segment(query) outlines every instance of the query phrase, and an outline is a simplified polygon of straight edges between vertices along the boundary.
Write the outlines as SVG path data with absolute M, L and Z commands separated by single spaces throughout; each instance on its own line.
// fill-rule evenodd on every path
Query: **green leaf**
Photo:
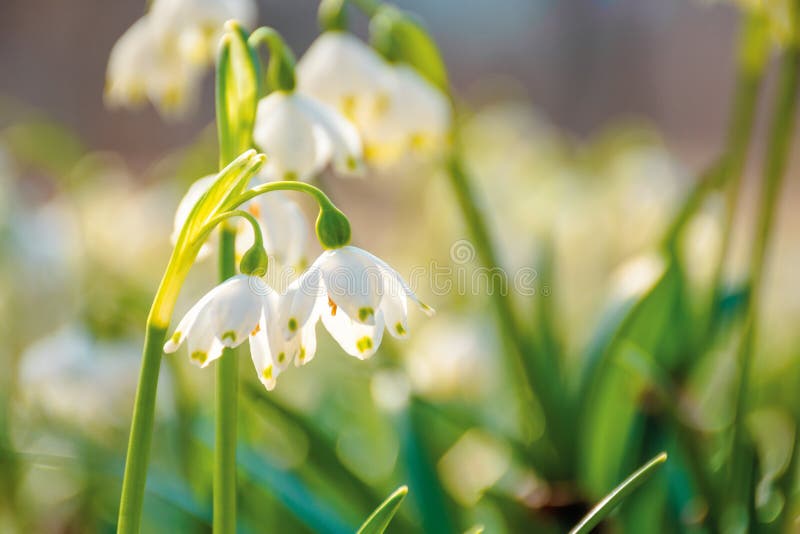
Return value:
M 596 526 L 627 497 L 654 474 L 657 468 L 667 460 L 667 454 L 663 452 L 652 459 L 626 479 L 595 506 L 570 532 L 570 534 L 587 534 Z
M 379 534 L 383 533 L 396 513 L 405 497 L 408 492 L 407 486 L 401 486 L 396 490 L 377 508 L 373 512 L 362 525 L 358 530 L 358 534 Z

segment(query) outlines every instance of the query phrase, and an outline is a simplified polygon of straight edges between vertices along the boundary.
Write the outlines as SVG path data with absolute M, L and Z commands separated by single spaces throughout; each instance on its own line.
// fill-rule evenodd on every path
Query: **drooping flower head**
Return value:
M 393 164 L 408 154 L 431 155 L 445 143 L 451 120 L 451 109 L 448 99 L 440 90 L 409 66 L 402 63 L 389 63 L 373 49 L 352 35 L 341 31 L 330 31 L 322 34 L 309 48 L 298 64 L 298 87 L 300 91 L 310 95 L 336 108 L 356 126 L 363 139 L 366 160 L 375 165 L 384 166 Z
M 213 53 L 226 20 L 234 18 L 247 24 L 255 19 L 255 4 L 250 0 L 154 0 L 150 10 L 126 31 L 112 48 L 107 69 L 105 99 L 108 105 L 114 107 L 136 107 L 150 99 L 161 115 L 169 118 L 181 116 L 193 108 L 197 100 L 200 81 L 205 70 L 213 62 Z
M 261 316 L 269 316 L 270 290 L 259 277 L 239 274 L 218 285 L 201 298 L 185 315 L 164 347 L 165 353 L 173 353 L 186 341 L 191 361 L 204 368 L 222 355 L 224 348 L 234 348 L 243 343 L 258 326 Z
M 361 141 L 357 130 L 332 108 L 308 96 L 292 91 L 278 90 L 263 98 L 258 105 L 253 136 L 255 142 L 269 158 L 264 170 L 265 176 L 271 180 L 307 180 L 318 174 L 331 161 L 337 171 L 344 173 L 357 173 L 361 165 L 362 151 Z

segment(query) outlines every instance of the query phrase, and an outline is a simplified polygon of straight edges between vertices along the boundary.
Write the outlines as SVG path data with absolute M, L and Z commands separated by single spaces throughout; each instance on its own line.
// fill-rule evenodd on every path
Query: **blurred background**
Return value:
M 0 7 L 0 345 L 2 404 L 0 426 L 0 532 L 113 532 L 145 317 L 169 254 L 174 209 L 190 182 L 215 170 L 217 160 L 211 75 L 206 76 L 199 108 L 184 119 L 166 121 L 151 108 L 112 111 L 102 104 L 108 54 L 116 40 L 145 10 L 144 2 L 3 0 Z M 500 1 L 396 1 L 420 17 L 441 47 L 462 112 L 465 152 L 506 272 L 536 271 L 535 295 L 512 295 L 515 308 L 559 360 L 567 383 L 573 383 L 620 306 L 652 289 L 668 270 L 657 248 L 683 201 L 723 147 L 734 88 L 739 10 L 731 4 L 680 0 L 506 0 Z M 274 394 L 267 394 L 242 364 L 240 482 L 241 529 L 246 532 L 350 532 L 396 486 L 409 483 L 411 494 L 391 532 L 463 532 L 480 523 L 489 532 L 561 532 L 653 451 L 678 447 L 652 400 L 653 389 L 628 352 L 610 387 L 621 395 L 603 398 L 597 406 L 618 423 L 573 431 L 586 449 L 566 472 L 542 473 L 527 446 L 550 432 L 536 412 L 525 427 L 517 424 L 522 407 L 509 384 L 514 378 L 501 355 L 506 348 L 485 291 L 441 293 L 423 277 L 414 288 L 440 312 L 431 320 L 413 315 L 409 341 L 387 342 L 369 363 L 345 357 L 320 327 L 320 354 L 311 366 L 283 374 Z M 777 502 L 771 484 L 789 465 L 795 431 L 800 317 L 800 160 L 794 139 L 768 260 L 755 363 L 754 437 L 760 455 L 761 519 L 772 517 Z M 409 276 L 419 266 L 443 265 L 472 272 L 478 262 L 454 256 L 454 246 L 469 237 L 442 170 L 433 164 L 350 181 L 327 173 L 320 181 L 353 222 L 354 239 Z M 213 373 L 195 368 L 182 353 L 164 359 L 144 532 L 209 531 Z M 750 253 L 764 145 L 778 69 L 775 61 L 766 75 L 742 196 L 732 229 L 723 226 L 722 196 L 710 197 L 686 230 L 680 291 L 686 316 L 703 306 L 726 233 L 732 234 L 723 280 L 734 316 Z M 726 449 L 716 435 L 731 425 L 737 336 L 732 327 L 697 352 L 674 357 L 675 403 L 687 407 L 689 426 L 703 436 L 704 468 L 713 474 L 723 467 Z M 690 453 L 683 452 L 637 509 L 606 524 L 605 531 L 707 531 L 708 504 L 682 467 Z M 318 34 L 315 0 L 260 2 L 258 21 L 281 31 L 299 57 Z M 637 340 L 634 349 L 656 354 L 662 346 L 692 335 L 673 307 L 669 319 L 642 328 L 664 332 L 658 342 Z M 194 268 L 175 312 L 181 314 L 214 282 L 213 261 Z M 354 32 L 366 37 L 367 19 L 353 14 Z M 675 304 L 666 296 L 656 307 Z

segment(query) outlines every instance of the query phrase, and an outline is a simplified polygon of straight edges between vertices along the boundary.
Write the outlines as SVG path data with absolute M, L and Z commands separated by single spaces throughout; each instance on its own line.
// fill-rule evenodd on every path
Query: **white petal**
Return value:
M 302 329 L 310 322 L 317 322 L 321 307 L 325 302 L 325 293 L 321 283 L 321 271 L 315 264 L 307 270 L 296 280 L 289 285 L 286 292 L 278 301 L 276 317 L 283 337 L 287 341 L 299 334 Z
M 295 359 L 295 363 L 297 366 L 304 365 L 311 361 L 315 355 L 317 346 L 316 333 L 316 327 L 317 321 L 315 317 L 314 321 L 309 321 L 303 328 L 301 333 L 299 353 Z
M 361 139 L 356 127 L 347 120 L 334 109 L 323 103 L 312 98 L 299 94 L 295 97 L 313 123 L 321 127 L 329 139 L 332 152 L 334 165 L 338 172 L 355 173 L 361 171 L 362 149 Z
M 337 306 L 342 308 L 347 315 L 365 324 L 373 324 L 381 298 L 381 289 L 383 285 L 383 277 L 382 270 L 368 257 L 358 253 L 355 247 L 348 246 L 326 252 L 320 257 L 323 280 L 329 299 Z
M 268 335 L 269 329 L 269 323 L 267 319 L 269 312 L 265 311 L 260 318 L 258 328 L 249 336 L 251 357 L 260 381 L 269 391 L 275 388 L 277 378 L 283 369 L 276 366 L 273 358 L 273 354 Z
M 374 324 L 368 325 L 354 321 L 342 310 L 326 310 L 321 315 L 323 323 L 331 335 L 339 344 L 345 352 L 360 359 L 366 359 L 375 353 L 381 343 L 384 327 L 384 321 L 381 313 L 376 313 Z
M 358 99 L 369 97 L 379 91 L 388 66 L 385 62 L 374 50 L 352 34 L 345 32 L 332 31 L 323 33 L 312 44 L 297 64 L 297 73 L 298 89 L 323 101 L 347 115 L 346 109 L 353 106 Z
M 144 16 L 135 22 L 118 40 L 112 48 L 108 63 L 105 96 L 107 104 L 111 106 L 130 105 L 141 103 L 147 96 L 147 72 L 150 62 L 149 57 L 153 52 L 151 18 Z
M 390 266 L 382 259 L 361 248 L 353 246 L 348 246 L 354 253 L 359 254 L 367 258 L 377 266 L 385 276 L 384 281 L 384 295 L 394 292 L 398 294 L 402 291 L 409 298 L 429 317 L 435 314 L 435 310 L 420 300 L 415 293 L 398 272 Z
M 181 320 L 169 340 L 164 344 L 164 353 L 174 353 L 180 347 L 192 330 L 200 314 L 206 307 L 213 297 L 213 290 L 206 294 L 193 306 L 190 309 Z
M 254 141 L 268 157 L 267 163 L 263 172 L 272 180 L 310 179 L 322 169 L 318 165 L 327 163 L 318 159 L 318 151 L 324 147 L 318 147 L 313 128 L 313 124 L 306 113 L 297 105 L 296 95 L 280 91 L 276 91 L 261 100 L 258 105 L 253 135 Z
M 240 274 L 229 279 L 217 286 L 215 295 L 208 307 L 213 319 L 212 326 L 216 336 L 226 347 L 235 347 L 242 343 L 256 326 L 263 309 L 263 302 L 265 291 L 271 289 L 258 277 Z

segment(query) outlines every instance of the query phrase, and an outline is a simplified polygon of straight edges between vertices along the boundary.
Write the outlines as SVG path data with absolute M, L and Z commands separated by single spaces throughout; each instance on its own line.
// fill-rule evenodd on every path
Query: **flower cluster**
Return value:
M 237 19 L 248 25 L 255 20 L 256 6 L 253 0 L 153 0 L 147 13 L 132 25 L 120 38 L 111 51 L 107 71 L 105 95 L 107 104 L 114 107 L 138 105 L 149 99 L 164 117 L 180 116 L 191 109 L 195 103 L 202 74 L 213 61 L 214 53 L 225 23 L 228 19 Z
M 261 381 L 267 389 L 273 389 L 279 374 L 293 362 L 298 366 L 308 363 L 314 356 L 316 349 L 316 324 L 320 320 L 345 352 L 362 360 L 374 354 L 381 342 L 384 329 L 397 338 L 405 338 L 408 332 L 408 299 L 429 315 L 433 310 L 420 301 L 398 273 L 381 259 L 357 247 L 346 246 L 325 252 L 281 295 L 258 276 L 239 274 L 218 285 L 199 300 L 180 321 L 174 333 L 164 346 L 165 353 L 173 353 L 186 341 L 191 360 L 203 368 L 221 356 L 224 348 L 240 346 L 248 337 L 254 365 Z
M 308 184 L 330 165 L 338 174 L 359 174 L 366 164 L 394 164 L 407 155 L 432 155 L 445 144 L 451 121 L 450 101 L 440 88 L 409 64 L 371 48 L 339 27 L 324 32 L 295 66 L 294 55 L 275 29 L 262 27 L 249 34 L 231 17 L 249 22 L 255 11 L 249 0 L 155 0 L 149 12 L 122 37 L 110 55 L 108 97 L 110 103 L 130 103 L 148 96 L 165 114 L 185 110 L 196 90 L 196 78 L 211 58 L 211 45 L 221 38 L 217 68 L 217 105 L 222 161 L 234 161 L 219 174 L 199 179 L 191 186 L 175 211 L 173 238 L 177 270 L 183 277 L 193 261 L 207 255 L 213 247 L 207 240 L 219 223 L 239 216 L 234 247 L 241 272 L 212 289 L 189 310 L 163 348 L 170 354 L 186 343 L 192 361 L 204 367 L 248 339 L 258 377 L 269 390 L 291 361 L 301 366 L 313 358 L 316 348 L 316 324 L 320 321 L 347 354 L 360 358 L 370 357 L 380 345 L 385 328 L 393 337 L 406 337 L 409 299 L 426 313 L 431 313 L 394 269 L 379 258 L 350 244 L 350 223 L 322 192 Z M 308 226 L 298 205 L 280 190 L 298 190 L 312 195 L 321 207 L 315 233 L 326 250 L 280 294 L 264 280 L 269 262 L 300 270 L 305 267 Z M 258 66 L 260 45 L 268 47 L 269 61 L 264 70 Z M 264 153 L 256 156 L 253 146 Z

